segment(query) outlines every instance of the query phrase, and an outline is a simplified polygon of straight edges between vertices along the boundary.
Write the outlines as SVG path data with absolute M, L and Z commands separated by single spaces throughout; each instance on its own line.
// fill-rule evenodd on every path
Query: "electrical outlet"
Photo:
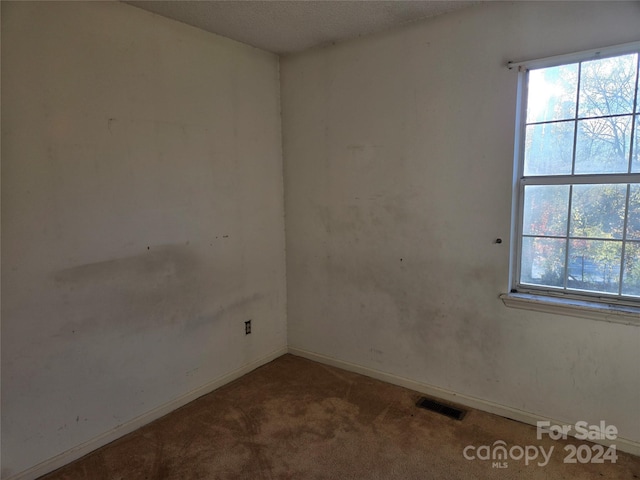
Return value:
M 251 334 L 251 320 L 247 320 L 249 321 L 245 321 L 245 335 L 247 335 Z

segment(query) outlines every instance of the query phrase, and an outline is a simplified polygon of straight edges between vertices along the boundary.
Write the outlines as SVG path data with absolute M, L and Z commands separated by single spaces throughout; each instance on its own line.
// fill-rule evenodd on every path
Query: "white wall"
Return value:
M 261 362 L 286 348 L 284 233 L 278 57 L 117 2 L 2 3 L 2 478 L 7 478 L 92 439 L 241 368 Z M 244 320 L 253 319 L 253 334 L 244 336 Z
M 640 3 L 490 2 L 386 33 L 295 55 L 281 60 L 287 232 L 288 325 L 290 347 L 534 414 L 568 422 L 603 420 L 618 427 L 622 438 L 640 443 L 640 328 L 506 308 L 497 295 L 508 290 L 510 213 L 517 74 L 505 68 L 505 63 L 640 40 Z
M 2 3 L 2 479 L 7 478 L 104 435 L 179 398 L 282 352 L 287 343 L 278 69 L 277 57 L 119 3 Z M 532 413 L 568 421 L 603 419 L 618 426 L 623 437 L 640 443 L 640 328 L 508 309 L 497 297 L 507 289 L 509 242 L 496 246 L 494 238 L 508 239 L 509 228 L 516 75 L 503 67 L 507 62 L 638 40 L 639 3 L 490 3 L 378 35 L 285 58 L 282 65 L 289 292 L 289 341 L 292 347 Z M 253 319 L 253 335 L 243 335 L 243 321 Z

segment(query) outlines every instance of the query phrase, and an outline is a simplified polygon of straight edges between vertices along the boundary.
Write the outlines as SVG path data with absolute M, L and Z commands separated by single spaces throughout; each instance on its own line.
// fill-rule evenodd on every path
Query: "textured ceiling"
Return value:
M 317 1 L 313 0 L 293 0 L 286 1 L 270 0 L 256 1 L 238 0 L 216 1 L 127 1 L 126 3 L 259 48 L 279 54 L 298 52 L 317 45 L 322 45 L 388 29 L 408 22 L 449 12 L 479 2 L 451 0 L 447 1 L 405 0 L 387 1 L 359 0 L 344 1 L 332 0 Z

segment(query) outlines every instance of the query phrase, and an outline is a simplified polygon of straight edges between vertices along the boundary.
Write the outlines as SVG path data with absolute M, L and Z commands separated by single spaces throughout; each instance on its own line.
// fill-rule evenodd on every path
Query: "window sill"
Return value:
M 521 293 L 508 293 L 499 295 L 504 304 L 508 307 L 530 310 L 547 313 L 558 314 L 628 325 L 640 326 L 640 307 L 616 305 L 546 296 Z

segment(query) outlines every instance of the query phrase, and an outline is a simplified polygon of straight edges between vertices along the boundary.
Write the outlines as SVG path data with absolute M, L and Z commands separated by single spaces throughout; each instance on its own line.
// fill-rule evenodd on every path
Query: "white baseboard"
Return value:
M 32 480 L 51 472 L 161 417 L 180 407 L 237 379 L 257 368 L 287 353 L 360 374 L 429 395 L 483 411 L 536 426 L 537 421 L 549 421 L 553 424 L 562 424 L 563 422 L 547 418 L 531 413 L 451 391 L 330 357 L 299 349 L 286 347 L 277 350 L 266 356 L 223 376 L 125 423 L 90 440 L 24 471 L 9 477 L 4 480 Z M 614 442 L 618 450 L 640 456 L 640 443 L 619 437 Z M 603 441 L 603 445 L 611 444 Z
M 566 422 L 559 421 L 478 398 L 461 394 L 451 391 L 366 367 L 304 350 L 289 347 L 288 353 L 294 355 L 380 380 L 392 384 L 407 388 L 429 396 L 435 397 L 465 406 L 504 417 L 535 426 L 538 421 L 548 421 L 553 425 L 561 425 Z M 619 437 L 614 441 L 595 441 L 606 446 L 615 444 L 617 450 L 640 456 L 640 443 Z
M 208 383 L 152 410 L 112 429 L 90 440 L 30 468 L 7 478 L 6 480 L 32 480 L 51 472 L 151 422 L 181 407 L 194 400 L 219 388 L 239 378 L 257 368 L 287 353 L 287 348 L 283 347 L 261 358 Z

